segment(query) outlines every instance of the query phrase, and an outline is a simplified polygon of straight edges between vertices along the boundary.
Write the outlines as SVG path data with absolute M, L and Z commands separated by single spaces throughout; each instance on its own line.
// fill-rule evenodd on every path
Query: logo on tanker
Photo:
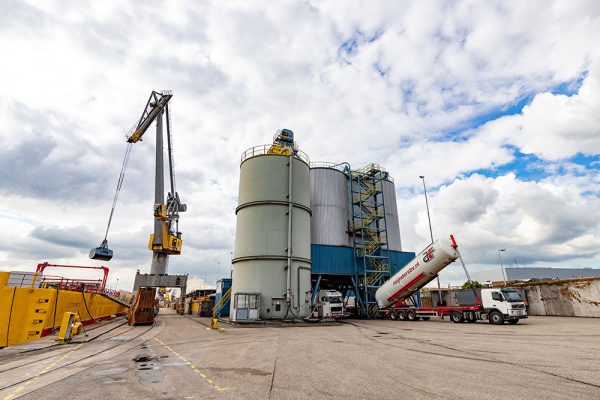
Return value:
M 411 273 L 417 268 L 420 266 L 419 262 L 416 262 L 416 263 L 407 269 L 403 274 L 393 281 L 393 285 L 396 285 Z
M 423 261 L 427 263 L 428 262 L 434 258 L 434 254 L 433 254 L 435 251 L 434 247 L 430 247 L 425 253 L 423 257 Z

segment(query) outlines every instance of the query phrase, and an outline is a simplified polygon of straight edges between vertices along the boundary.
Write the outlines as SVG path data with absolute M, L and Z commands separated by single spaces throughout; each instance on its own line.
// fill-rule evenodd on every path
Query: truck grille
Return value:
M 525 309 L 525 305 L 523 304 L 513 304 L 512 307 L 512 309 Z

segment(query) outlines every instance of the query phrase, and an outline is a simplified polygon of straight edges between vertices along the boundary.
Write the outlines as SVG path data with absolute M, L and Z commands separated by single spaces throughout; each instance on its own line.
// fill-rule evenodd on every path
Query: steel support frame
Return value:
M 387 176 L 385 172 L 373 165 L 371 165 L 361 171 L 352 171 L 349 176 L 350 181 L 349 190 L 350 202 L 352 209 L 352 223 L 350 231 L 353 235 L 355 274 L 353 281 L 355 285 L 355 292 L 359 313 L 362 317 L 371 318 L 377 315 L 377 304 L 375 298 L 375 292 L 391 275 L 387 242 L 387 223 L 385 213 L 385 202 L 383 194 L 383 182 Z

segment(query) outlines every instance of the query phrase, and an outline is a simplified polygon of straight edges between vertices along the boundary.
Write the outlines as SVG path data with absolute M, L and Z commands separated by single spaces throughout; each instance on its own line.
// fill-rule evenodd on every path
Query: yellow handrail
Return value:
M 224 305 L 230 298 L 231 294 L 231 288 L 229 288 L 224 294 L 221 298 L 219 302 L 213 308 L 212 313 L 212 317 L 215 318 L 217 311 L 221 309 Z

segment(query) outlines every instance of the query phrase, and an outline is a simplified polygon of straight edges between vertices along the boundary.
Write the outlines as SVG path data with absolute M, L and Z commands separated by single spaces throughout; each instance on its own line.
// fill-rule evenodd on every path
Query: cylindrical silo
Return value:
M 243 154 L 240 170 L 239 205 L 236 210 L 237 221 L 233 267 L 230 316 L 233 320 L 252 319 L 274 319 L 304 317 L 309 314 L 311 267 L 310 240 L 310 179 L 308 158 L 291 143 L 282 143 L 279 136 L 274 144 L 256 147 L 248 150 Z M 253 315 L 252 307 L 258 310 L 258 315 Z
M 312 219 L 311 226 L 311 242 L 315 245 L 338 246 L 353 247 L 352 241 L 348 231 L 348 222 L 352 219 L 349 202 L 349 185 L 347 175 L 340 166 L 329 166 L 325 164 L 314 166 L 310 169 L 311 200 Z
M 385 210 L 386 224 L 388 244 L 388 250 L 397 251 L 402 251 L 401 237 L 400 234 L 398 209 L 397 206 L 394 182 L 389 177 L 383 181 L 383 191 Z

